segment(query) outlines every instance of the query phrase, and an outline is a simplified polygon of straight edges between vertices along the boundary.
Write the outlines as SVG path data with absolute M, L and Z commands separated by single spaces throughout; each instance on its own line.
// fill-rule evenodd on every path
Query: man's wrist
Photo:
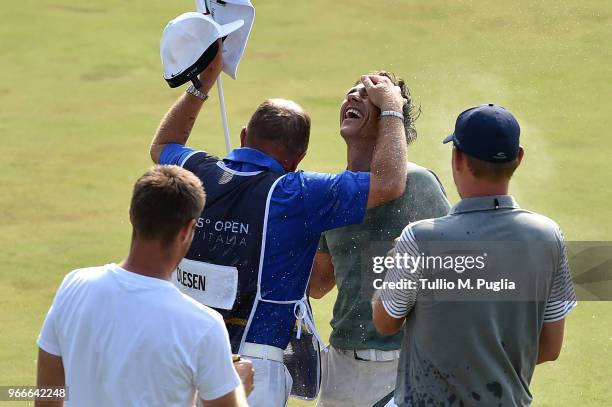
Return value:
M 219 75 L 215 76 L 214 78 L 209 75 L 207 75 L 201 74 L 198 78 L 201 84 L 199 90 L 204 93 L 209 94 L 209 93 L 215 85 L 217 81 Z
M 382 111 L 396 111 L 401 113 L 403 110 L 403 105 L 402 103 L 398 103 L 394 101 L 390 101 L 381 104 L 380 109 Z
M 199 99 L 203 102 L 204 102 L 208 99 L 209 95 L 202 91 L 202 88 L 198 89 L 193 85 L 191 85 L 186 89 L 186 93 L 187 93 Z
M 404 116 L 402 112 L 401 111 L 391 110 L 382 110 L 380 114 L 380 118 L 389 117 L 400 119 L 402 121 L 404 121 Z

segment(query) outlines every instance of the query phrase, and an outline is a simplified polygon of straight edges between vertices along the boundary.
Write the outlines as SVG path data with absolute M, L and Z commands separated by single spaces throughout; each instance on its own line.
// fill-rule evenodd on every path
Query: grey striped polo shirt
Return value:
M 406 316 L 395 398 L 399 406 L 441 405 L 446 406 L 522 406 L 531 404 L 532 397 L 529 386 L 537 359 L 539 335 L 543 324 L 563 319 L 576 304 L 562 233 L 556 223 L 548 218 L 520 208 L 512 196 L 501 195 L 463 199 L 445 217 L 416 222 L 407 226 L 395 248 L 395 256 L 400 259 L 413 258 L 412 263 L 398 263 L 388 270 L 380 295 L 386 311 L 397 319 Z

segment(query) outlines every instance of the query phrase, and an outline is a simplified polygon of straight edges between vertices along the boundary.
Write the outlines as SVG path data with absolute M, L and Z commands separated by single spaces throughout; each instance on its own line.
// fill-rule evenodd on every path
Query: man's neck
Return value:
M 487 196 L 504 195 L 508 195 L 508 183 L 496 184 L 485 184 L 481 183 L 476 185 L 473 184 L 469 187 L 462 191 L 461 191 L 460 195 L 462 199 L 467 198 L 483 197 Z
M 364 140 L 363 142 L 358 142 L 352 141 L 347 144 L 347 169 L 351 171 L 362 171 L 366 172 L 370 171 L 374 148 L 373 144 Z
M 146 241 L 134 240 L 131 246 L 129 256 L 118 265 L 126 270 L 141 275 L 166 280 L 170 280 L 172 273 L 176 267 L 177 262 L 176 257 L 172 255 L 170 250 L 163 248 L 159 242 L 153 241 Z
M 286 153 L 276 142 L 268 141 L 263 141 L 256 144 L 251 144 L 243 146 L 243 147 L 255 149 L 269 156 L 277 162 L 282 166 L 285 172 L 292 172 L 296 169 L 287 166 L 287 162 L 288 162 Z

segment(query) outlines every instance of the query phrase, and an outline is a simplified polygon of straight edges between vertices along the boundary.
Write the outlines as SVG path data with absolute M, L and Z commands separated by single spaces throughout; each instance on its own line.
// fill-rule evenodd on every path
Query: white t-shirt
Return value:
M 39 347 L 49 353 L 62 357 L 68 389 L 68 406 L 165 406 L 193 406 L 196 390 L 202 399 L 211 400 L 227 394 L 239 386 L 240 380 L 233 366 L 228 335 L 220 314 L 184 295 L 170 282 L 129 272 L 113 263 L 105 266 L 75 270 L 66 276 L 59 289 L 46 318 L 38 342 Z

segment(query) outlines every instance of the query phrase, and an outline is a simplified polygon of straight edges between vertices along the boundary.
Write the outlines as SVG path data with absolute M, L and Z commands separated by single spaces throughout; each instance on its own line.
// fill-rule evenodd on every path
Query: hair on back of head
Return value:
M 130 208 L 130 217 L 132 222 L 134 237 L 149 240 L 160 240 L 164 243 L 168 243 L 175 239 L 181 230 L 190 220 L 198 218 L 202 211 L 205 203 L 205 193 L 201 181 L 192 173 L 177 166 L 169 165 L 156 165 L 139 178 L 134 185 Z
M 480 179 L 492 182 L 500 182 L 509 180 L 513 175 L 516 169 L 519 165 L 519 159 L 504 163 L 495 163 L 481 160 L 462 152 L 465 155 L 467 166 L 474 177 Z
M 280 99 L 268 99 L 258 106 L 251 118 L 247 126 L 247 131 L 250 138 L 272 141 L 281 144 L 290 152 L 299 154 L 304 152 L 308 149 L 311 122 L 308 114 L 297 104 L 291 101 Z

